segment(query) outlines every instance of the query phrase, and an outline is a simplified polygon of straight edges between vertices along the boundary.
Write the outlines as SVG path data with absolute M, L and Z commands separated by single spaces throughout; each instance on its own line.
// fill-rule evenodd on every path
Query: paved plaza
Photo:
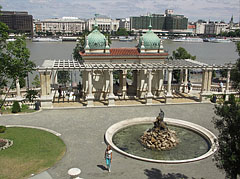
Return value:
M 117 122 L 127 119 L 139 117 L 155 117 L 158 115 L 160 106 L 165 113 L 165 117 L 189 121 L 200 125 L 206 128 L 215 134 L 217 133 L 212 124 L 211 120 L 214 115 L 214 105 L 210 104 L 179 104 L 165 105 L 164 105 L 120 107 L 97 107 L 93 108 L 59 109 L 45 110 L 31 114 L 21 115 L 6 115 L 0 116 L 0 125 L 6 125 L 10 124 L 34 126 L 47 128 L 55 131 L 61 133 L 61 137 L 67 146 L 67 151 L 63 158 L 56 165 L 44 172 L 44 177 L 47 172 L 53 179 L 65 179 L 70 177 L 67 174 L 68 169 L 75 167 L 80 168 L 82 172 L 80 177 L 86 179 L 104 178 L 115 179 L 115 178 L 132 179 L 136 178 L 141 179 L 171 179 L 194 178 L 199 179 L 203 178 L 208 179 L 221 179 L 226 178 L 224 174 L 216 168 L 215 164 L 212 160 L 212 157 L 196 162 L 183 164 L 161 164 L 145 162 L 130 158 L 113 151 L 112 173 L 108 173 L 105 169 L 104 153 L 106 146 L 104 139 L 104 134 L 108 127 Z

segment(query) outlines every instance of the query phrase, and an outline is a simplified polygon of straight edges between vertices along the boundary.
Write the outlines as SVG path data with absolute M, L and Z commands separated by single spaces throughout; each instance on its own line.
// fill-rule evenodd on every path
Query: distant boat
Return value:
M 233 42 L 229 39 L 221 39 L 215 38 L 217 39 L 211 39 L 210 42 L 215 43 L 226 43 Z
M 171 41 L 176 42 L 190 42 L 199 43 L 203 42 L 203 39 L 199 38 L 184 37 L 180 38 L 174 39 Z
M 62 39 L 46 38 L 42 38 L 38 37 L 37 38 L 33 38 L 32 41 L 33 42 L 62 42 Z
M 8 39 L 6 41 L 8 42 L 12 42 L 17 40 L 13 38 Z
M 119 41 L 127 42 L 128 41 L 133 41 L 134 37 L 130 37 L 120 36 L 119 39 Z

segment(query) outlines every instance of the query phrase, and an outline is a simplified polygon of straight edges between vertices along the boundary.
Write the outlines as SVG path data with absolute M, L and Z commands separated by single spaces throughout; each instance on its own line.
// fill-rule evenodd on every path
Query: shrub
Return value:
M 17 113 L 21 111 L 21 109 L 19 103 L 16 101 L 15 101 L 12 108 L 12 113 Z
M 6 129 L 6 127 L 4 126 L 0 126 L 0 133 L 4 133 Z
M 21 110 L 25 110 L 29 109 L 29 106 L 25 104 L 22 104 Z

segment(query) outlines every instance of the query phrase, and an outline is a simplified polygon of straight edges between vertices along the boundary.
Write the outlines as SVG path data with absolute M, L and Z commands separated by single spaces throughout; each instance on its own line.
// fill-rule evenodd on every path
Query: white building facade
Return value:
M 225 32 L 227 31 L 228 33 L 229 24 L 222 22 L 218 23 L 220 22 L 209 22 L 209 23 L 205 25 L 205 34 L 215 34 L 217 35 L 221 33 L 221 32 Z
M 116 20 L 119 20 L 119 28 L 124 28 L 128 31 L 130 31 L 130 18 L 123 18 L 119 19 Z
M 112 31 L 116 32 L 118 30 L 119 26 L 119 20 L 115 20 L 110 18 L 106 16 L 101 16 L 103 15 L 99 16 L 98 16 L 94 18 L 90 19 L 86 22 L 86 28 L 88 31 L 92 31 L 94 28 L 95 23 L 99 24 L 98 25 L 98 27 L 99 31 L 104 32 L 112 32 Z
M 62 17 L 64 18 L 48 19 L 41 21 L 36 21 L 34 26 L 35 28 L 35 33 L 40 32 L 45 32 L 43 33 L 49 32 L 53 32 L 51 33 L 55 34 L 58 32 L 65 34 L 73 34 L 82 33 L 85 29 L 85 21 L 76 17 Z
M 204 21 L 198 20 L 200 21 L 198 21 L 195 23 L 196 27 L 196 34 L 201 35 L 205 33 L 205 25 L 208 24 Z

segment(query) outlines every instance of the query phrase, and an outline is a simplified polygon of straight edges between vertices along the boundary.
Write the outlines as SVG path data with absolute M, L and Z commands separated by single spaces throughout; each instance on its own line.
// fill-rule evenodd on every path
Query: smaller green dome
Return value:
M 90 49 L 105 49 L 106 43 L 106 38 L 97 28 L 94 30 L 87 36 L 88 40 L 88 45 Z
M 143 41 L 143 44 L 146 50 L 147 49 L 159 49 L 160 45 L 160 39 L 153 31 L 149 29 L 149 31 L 140 38 L 138 47 L 141 48 L 142 44 Z

